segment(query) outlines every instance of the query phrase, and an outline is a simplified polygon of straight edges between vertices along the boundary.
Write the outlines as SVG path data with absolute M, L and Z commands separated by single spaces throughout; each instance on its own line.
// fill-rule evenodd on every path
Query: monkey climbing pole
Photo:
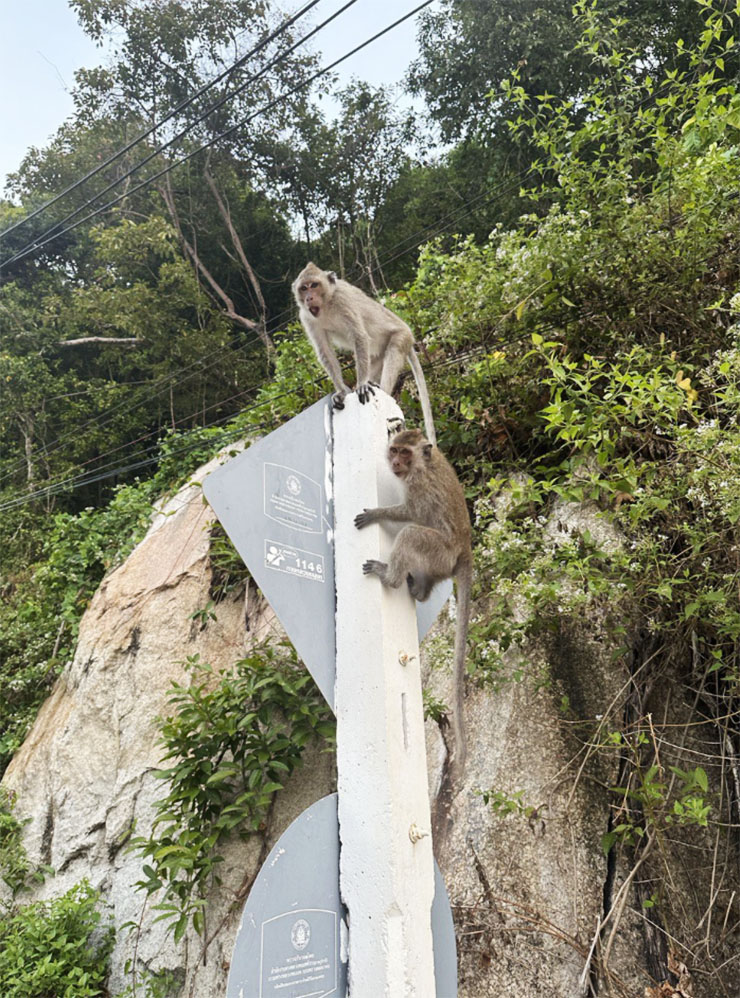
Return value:
M 229 973 L 226 998 L 406 998 L 456 998 L 455 935 L 446 893 L 432 854 L 418 643 L 452 590 L 448 582 L 436 587 L 427 603 L 415 605 L 405 588 L 392 591 L 362 573 L 362 563 L 369 557 L 385 560 L 393 540 L 390 528 L 376 524 L 357 531 L 353 517 L 364 508 L 400 502 L 400 487 L 386 463 L 388 435 L 403 420 L 399 407 L 380 390 L 363 406 L 352 392 L 342 412 L 334 413 L 327 397 L 223 465 L 204 480 L 204 493 L 336 715 L 338 792 L 313 804 L 283 833 L 260 870 L 246 902 Z

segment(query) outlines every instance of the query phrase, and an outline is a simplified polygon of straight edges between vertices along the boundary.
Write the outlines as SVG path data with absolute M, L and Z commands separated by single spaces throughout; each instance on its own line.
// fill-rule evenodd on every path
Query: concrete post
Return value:
M 336 641 L 337 645 L 336 702 L 340 845 L 340 892 L 349 912 L 349 991 L 351 998 L 435 998 L 431 912 L 435 890 L 415 604 L 405 586 L 395 591 L 383 587 L 377 577 L 363 577 L 362 564 L 368 558 L 386 560 L 394 537 L 386 527 L 374 524 L 358 532 L 353 517 L 364 508 L 394 504 L 400 500 L 399 485 L 385 461 L 389 421 L 403 418 L 400 409 L 390 397 L 380 391 L 363 407 L 354 394 L 347 396 L 344 410 L 334 414 L 335 573 L 337 597 Z

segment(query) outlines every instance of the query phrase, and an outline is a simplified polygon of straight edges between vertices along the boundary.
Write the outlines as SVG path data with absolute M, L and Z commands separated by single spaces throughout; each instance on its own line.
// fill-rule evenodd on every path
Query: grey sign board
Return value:
M 316 802 L 288 827 L 270 853 L 259 873 L 246 902 L 235 944 L 227 986 L 227 998 L 344 998 L 347 992 L 347 944 L 345 915 L 339 896 L 339 846 L 336 795 L 331 795 Z
M 288 827 L 272 850 L 257 877 L 245 905 L 234 947 L 227 987 L 227 998 L 347 998 L 347 923 L 339 892 L 339 836 L 336 793 L 314 803 Z M 455 936 L 449 902 L 441 874 L 435 862 L 435 895 L 431 913 L 437 998 L 457 998 L 457 966 Z
M 331 403 L 327 396 L 210 474 L 203 482 L 204 494 L 249 570 L 285 628 L 296 649 L 329 704 L 333 707 L 335 666 L 335 605 L 333 540 Z
M 335 657 L 335 592 L 334 583 L 331 397 L 327 396 L 210 474 L 203 482 L 203 492 L 249 570 L 272 607 L 329 705 L 334 708 Z M 436 586 L 427 602 L 417 605 L 417 621 L 420 641 L 425 636 L 453 589 L 449 581 Z

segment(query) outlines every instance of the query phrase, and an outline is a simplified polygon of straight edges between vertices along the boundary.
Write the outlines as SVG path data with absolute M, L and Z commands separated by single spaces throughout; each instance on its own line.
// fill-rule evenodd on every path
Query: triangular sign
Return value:
M 332 409 L 329 395 L 215 470 L 203 482 L 204 494 L 249 570 L 287 632 L 300 658 L 304 661 L 329 705 L 333 708 L 336 651 L 332 473 Z M 426 634 L 453 589 L 450 581 L 436 586 L 427 602 L 417 605 L 419 640 Z

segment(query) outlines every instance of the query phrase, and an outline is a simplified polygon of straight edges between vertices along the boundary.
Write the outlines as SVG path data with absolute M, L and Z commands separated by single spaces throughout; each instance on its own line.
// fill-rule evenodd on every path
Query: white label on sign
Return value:
M 321 488 L 319 483 L 298 471 L 281 465 L 265 462 L 264 467 L 264 512 L 267 517 L 300 531 L 310 533 L 319 533 L 321 529 Z
M 324 582 L 324 559 L 322 555 L 307 551 L 265 538 L 265 567 L 314 581 Z
M 261 924 L 260 978 L 260 998 L 280 998 L 283 994 L 293 998 L 321 998 L 336 993 L 338 982 L 336 957 L 337 949 L 337 912 L 319 909 L 302 909 L 277 915 Z

